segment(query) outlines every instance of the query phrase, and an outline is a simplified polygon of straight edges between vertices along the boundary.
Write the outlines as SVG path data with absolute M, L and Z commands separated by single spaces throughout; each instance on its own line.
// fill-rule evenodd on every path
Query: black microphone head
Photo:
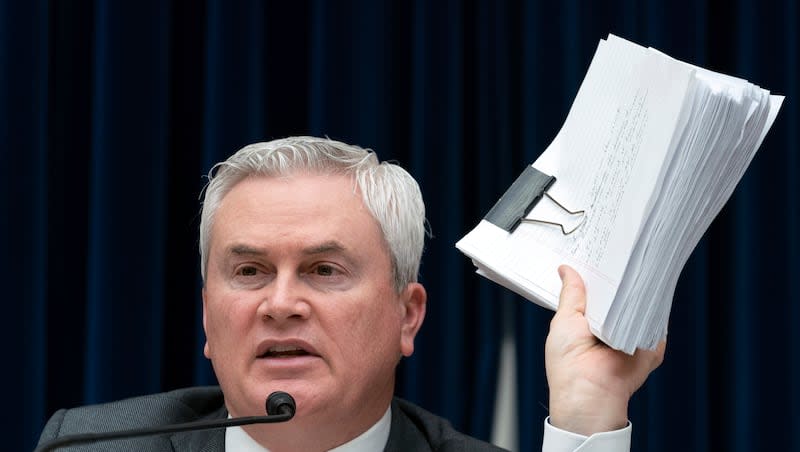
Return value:
M 269 395 L 266 401 L 266 410 L 268 415 L 287 414 L 291 416 L 294 416 L 296 408 L 296 402 L 290 394 L 282 391 L 275 391 Z

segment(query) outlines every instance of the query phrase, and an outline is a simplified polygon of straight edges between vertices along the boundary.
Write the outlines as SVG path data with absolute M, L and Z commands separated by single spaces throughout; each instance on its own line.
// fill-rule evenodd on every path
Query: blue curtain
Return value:
M 46 419 L 56 409 L 215 381 L 204 357 L 197 244 L 198 195 L 210 166 L 247 143 L 296 134 L 324 135 L 371 148 L 409 169 L 421 184 L 434 237 L 427 243 L 420 277 L 429 290 L 429 312 L 414 356 L 400 365 L 398 393 L 450 419 L 461 430 L 485 439 L 490 433 L 500 338 L 511 331 L 517 338 L 520 450 L 537 450 L 548 401 L 542 351 L 551 314 L 474 275 L 471 265 L 452 245 L 478 221 L 526 164 L 534 160 L 558 131 L 599 40 L 611 32 L 699 65 L 745 78 L 788 96 L 781 114 L 739 187 L 686 265 L 675 298 L 666 361 L 631 402 L 635 450 L 800 450 L 800 341 L 800 301 L 793 286 L 800 275 L 800 162 L 798 158 L 798 8 L 794 0 L 710 0 L 497 2 L 493 1 L 221 1 L 0 1 L 0 286 L 3 296 L 2 342 L 6 367 L 0 374 L 11 399 L 0 420 L 8 429 L 7 450 L 31 450 Z

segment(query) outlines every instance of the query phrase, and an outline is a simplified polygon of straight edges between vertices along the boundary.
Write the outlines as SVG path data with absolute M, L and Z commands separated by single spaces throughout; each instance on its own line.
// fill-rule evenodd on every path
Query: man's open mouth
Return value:
M 273 346 L 268 349 L 265 353 L 260 356 L 262 358 L 282 358 L 287 357 L 306 356 L 310 355 L 307 351 L 302 348 L 294 346 Z

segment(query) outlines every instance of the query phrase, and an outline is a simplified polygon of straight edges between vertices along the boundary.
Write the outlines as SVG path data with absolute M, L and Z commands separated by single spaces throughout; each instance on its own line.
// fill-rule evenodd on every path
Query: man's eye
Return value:
M 240 275 L 245 276 L 253 276 L 257 275 L 258 271 L 256 267 L 250 266 L 245 266 L 247 267 L 242 267 L 238 272 Z
M 344 272 L 340 268 L 335 265 L 322 263 L 316 265 L 312 268 L 310 273 L 317 276 L 330 277 L 340 275 Z
M 320 264 L 322 265 L 318 265 L 315 269 L 315 273 L 318 275 L 323 276 L 331 276 L 335 273 L 335 269 L 332 266 L 324 264 Z
M 310 284 L 320 290 L 348 290 L 355 283 L 355 279 L 346 266 L 342 266 L 334 262 L 317 262 L 311 264 L 303 271 L 301 276 Z
M 236 288 L 246 290 L 254 290 L 259 289 L 270 281 L 271 273 L 269 267 L 265 267 L 257 264 L 242 264 L 234 267 L 233 273 L 230 279 L 231 284 Z

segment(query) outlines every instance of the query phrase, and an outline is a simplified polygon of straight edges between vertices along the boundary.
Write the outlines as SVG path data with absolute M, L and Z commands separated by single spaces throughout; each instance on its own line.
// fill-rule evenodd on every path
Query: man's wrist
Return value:
M 627 410 L 627 399 L 623 402 L 617 399 L 578 398 L 573 394 L 568 393 L 565 398 L 550 397 L 550 422 L 553 426 L 563 430 L 587 436 L 597 433 L 618 430 L 626 427 L 628 423 Z

